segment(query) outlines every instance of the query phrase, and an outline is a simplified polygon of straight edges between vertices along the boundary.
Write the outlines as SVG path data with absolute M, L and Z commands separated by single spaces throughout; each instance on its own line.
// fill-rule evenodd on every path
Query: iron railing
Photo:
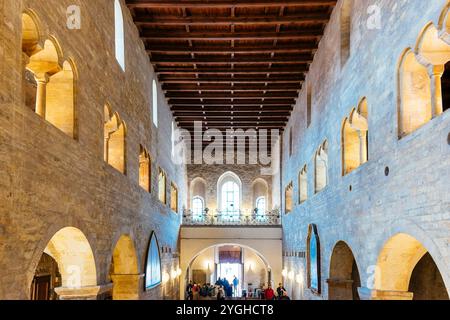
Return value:
M 245 213 L 239 210 L 231 211 L 217 211 L 213 213 L 208 212 L 204 212 L 200 215 L 194 214 L 192 210 L 185 209 L 183 212 L 183 225 L 194 226 L 266 226 L 281 225 L 281 216 L 278 210 L 262 213 L 262 214 L 253 212 L 252 214 Z

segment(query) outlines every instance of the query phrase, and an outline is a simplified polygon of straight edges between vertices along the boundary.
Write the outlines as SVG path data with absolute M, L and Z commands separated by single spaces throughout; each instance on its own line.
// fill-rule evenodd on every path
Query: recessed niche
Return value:
M 349 186 L 349 191 L 352 192 L 352 185 Z
M 447 142 L 450 146 L 450 132 L 447 137 Z
M 389 176 L 390 172 L 390 168 L 389 167 L 385 167 L 385 176 Z

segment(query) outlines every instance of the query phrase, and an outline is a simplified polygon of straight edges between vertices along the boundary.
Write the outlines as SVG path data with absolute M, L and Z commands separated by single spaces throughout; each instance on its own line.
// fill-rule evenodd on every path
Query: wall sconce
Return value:
M 296 278 L 296 282 L 301 286 L 303 286 L 304 281 L 303 274 L 299 274 L 301 273 L 297 274 Z
M 254 266 L 253 267 L 253 262 L 249 262 L 248 265 L 248 272 L 251 272 Z
M 291 280 L 295 279 L 294 278 L 294 274 L 295 276 L 294 271 L 290 271 L 288 274 L 288 278 Z
M 162 282 L 163 284 L 167 283 L 170 279 L 170 277 L 169 273 L 165 271 L 166 272 L 163 272 L 162 278 Z
M 178 274 L 177 270 L 173 269 L 172 268 L 171 275 L 171 279 L 174 280 L 177 278 Z
M 181 276 L 182 272 L 182 270 L 178 267 L 176 271 L 177 272 L 177 276 Z

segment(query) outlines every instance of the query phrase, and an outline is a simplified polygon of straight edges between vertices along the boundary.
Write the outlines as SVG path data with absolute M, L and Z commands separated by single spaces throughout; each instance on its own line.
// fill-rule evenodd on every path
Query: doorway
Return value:
M 216 282 L 219 278 L 224 281 L 226 280 L 232 287 L 232 297 L 242 297 L 242 288 L 243 276 L 242 278 L 243 270 L 243 265 L 240 263 L 221 263 L 217 265 L 217 277 Z M 235 288 L 233 282 L 235 276 L 238 280 L 238 284 Z

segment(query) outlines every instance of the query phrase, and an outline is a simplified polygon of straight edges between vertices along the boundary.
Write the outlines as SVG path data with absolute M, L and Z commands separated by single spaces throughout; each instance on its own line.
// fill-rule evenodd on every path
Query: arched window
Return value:
M 301 171 L 299 175 L 299 202 L 300 204 L 306 201 L 308 197 L 308 193 L 307 172 L 307 166 L 305 165 Z
M 326 140 L 320 147 L 315 156 L 315 192 L 317 193 L 323 190 L 327 186 L 328 182 L 328 144 Z
M 146 267 L 145 278 L 145 290 L 151 289 L 159 285 L 162 281 L 161 265 L 160 252 L 159 245 L 156 236 L 154 232 L 152 232 L 149 244 L 147 255 Z
M 349 117 L 344 120 L 342 131 L 342 148 L 343 170 L 343 175 L 346 175 L 368 161 L 368 108 L 366 99 L 363 99 L 357 109 L 353 109 Z
M 156 127 L 158 127 L 158 93 L 156 80 L 153 80 L 152 83 L 152 110 L 153 122 Z
M 140 147 L 139 164 L 139 185 L 145 190 L 149 192 L 150 192 L 151 188 L 151 160 L 149 155 L 146 149 L 141 145 Z
M 105 112 L 104 125 L 104 158 L 105 162 L 124 174 L 126 173 L 126 126 L 124 122 L 120 119 L 119 113 L 113 113 L 108 105 L 105 105 L 104 112 Z
M 204 210 L 204 202 L 202 198 L 198 196 L 197 196 L 193 198 L 192 203 L 192 210 L 194 219 L 199 219 L 203 216 Z
M 158 183 L 158 196 L 161 203 L 166 204 L 166 175 L 164 171 L 160 168 L 159 170 Z
M 266 212 L 266 198 L 264 196 L 260 196 L 262 197 L 257 198 L 256 203 L 257 215 L 264 215 Z
M 75 63 L 71 60 L 63 61 L 62 51 L 57 40 L 51 37 L 45 41 L 41 47 L 40 42 L 39 29 L 36 22 L 37 18 L 31 13 L 22 13 L 22 43 L 23 79 L 23 91 L 25 99 L 25 105 L 63 132 L 73 138 L 77 138 L 75 115 L 75 94 L 76 72 Z
M 287 187 L 286 186 L 285 193 L 285 214 L 288 214 L 292 212 L 293 208 L 293 184 L 291 181 Z
M 176 213 L 178 213 L 178 189 L 176 185 L 172 182 L 171 185 L 171 195 L 170 204 L 171 210 L 175 212 Z
M 349 59 L 351 50 L 351 19 L 353 0 L 345 0 L 342 4 L 340 18 L 340 25 L 341 31 L 340 29 L 341 39 L 340 37 L 341 45 L 341 50 L 340 54 L 341 60 L 341 67 L 343 67 Z
M 124 72 L 125 70 L 125 48 L 124 25 L 123 14 L 121 5 L 120 0 L 115 0 L 114 13 L 115 11 L 115 53 L 116 59 Z
M 227 172 L 219 178 L 218 185 L 218 202 L 220 211 L 224 214 L 229 215 L 233 215 L 237 216 L 240 214 L 241 194 L 241 182 L 238 176 L 231 172 Z

